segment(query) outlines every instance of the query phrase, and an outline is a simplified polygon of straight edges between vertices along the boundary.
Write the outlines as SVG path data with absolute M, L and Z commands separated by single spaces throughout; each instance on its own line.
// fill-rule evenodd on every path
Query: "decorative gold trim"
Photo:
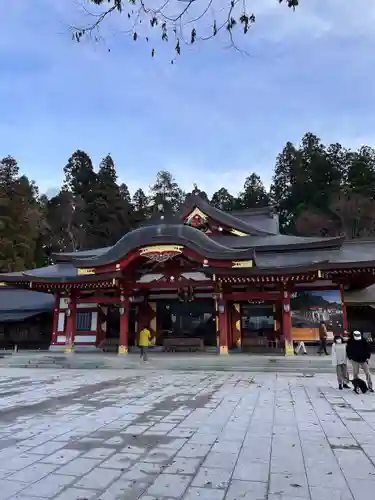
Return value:
M 228 355 L 228 346 L 220 346 L 220 355 Z
M 182 253 L 183 249 L 183 246 L 179 245 L 157 245 L 155 246 L 145 247 L 140 249 L 140 252 L 139 252 L 141 256 L 145 256 L 150 253 L 162 253 L 169 252 L 178 253 Z
M 127 346 L 119 345 L 118 352 L 119 355 L 127 355 L 128 353 L 128 348 Z
M 238 236 L 249 236 L 249 234 L 242 232 L 238 230 L 232 228 L 230 231 L 231 234 Z
M 239 331 L 241 330 L 241 320 L 237 320 L 235 324 L 236 330 Z
M 195 217 L 196 216 L 198 216 L 205 221 L 207 221 L 208 217 L 208 216 L 201 211 L 198 207 L 195 207 L 192 211 L 186 218 L 186 220 L 189 220 Z
M 244 261 L 232 261 L 232 268 L 252 268 L 253 266 L 253 260 L 248 260 Z
M 95 273 L 95 269 L 93 268 L 78 268 L 78 275 L 94 275 Z
M 67 345 L 65 348 L 64 352 L 67 353 L 74 353 L 74 345 Z
M 235 303 L 234 306 L 235 311 L 238 313 L 240 313 L 240 305 L 239 303 Z
M 5 287 L 8 285 L 4 282 L 0 282 L 0 287 Z

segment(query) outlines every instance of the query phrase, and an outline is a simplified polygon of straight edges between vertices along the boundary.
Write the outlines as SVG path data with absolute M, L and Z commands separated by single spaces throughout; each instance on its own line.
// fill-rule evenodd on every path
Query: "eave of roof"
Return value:
M 99 281 L 109 281 L 121 277 L 121 271 L 116 272 L 98 274 L 67 276 L 45 276 L 37 275 L 39 276 L 23 273 L 18 274 L 13 273 L 0 275 L 0 280 L 6 283 L 14 284 L 23 283 L 41 283 L 50 284 L 59 283 L 63 284 L 84 283 L 95 283 Z
M 276 235 L 271 235 L 258 237 L 248 236 L 239 237 L 222 235 L 218 236 L 213 236 L 212 239 L 225 245 L 232 248 L 254 248 L 258 252 L 272 252 L 293 251 L 315 249 L 319 248 L 323 249 L 332 248 L 338 248 L 344 243 L 345 237 L 342 236 L 326 238 L 322 237 L 302 237 L 278 234 Z
M 203 272 L 210 275 L 234 275 L 232 276 L 241 275 L 270 275 L 307 273 L 319 270 L 323 271 L 328 270 L 341 270 L 352 269 L 375 268 L 375 260 L 356 262 L 349 262 L 347 263 L 343 262 L 337 263 L 326 260 L 317 262 L 314 262 L 307 264 L 283 267 L 264 267 L 242 268 L 231 268 L 233 269 L 214 267 L 200 267 L 195 269 L 196 272 Z
M 125 255 L 132 251 L 145 246 L 152 245 L 174 244 L 186 247 L 208 258 L 223 260 L 254 259 L 254 251 L 252 248 L 240 249 L 236 249 L 220 244 L 199 230 L 195 228 L 182 224 L 165 225 L 161 224 L 156 226 L 149 226 L 141 227 L 127 234 L 105 253 L 97 256 L 86 259 L 74 259 L 72 263 L 78 267 L 93 267 L 102 266 L 117 262 Z

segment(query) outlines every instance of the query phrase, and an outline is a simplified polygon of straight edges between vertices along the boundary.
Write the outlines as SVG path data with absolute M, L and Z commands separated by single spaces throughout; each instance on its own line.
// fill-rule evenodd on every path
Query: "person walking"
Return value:
M 336 371 L 339 388 L 339 390 L 350 388 L 348 384 L 349 380 L 347 365 L 347 358 L 346 347 L 340 335 L 336 335 L 333 340 L 332 351 L 332 365 L 336 367 Z
M 148 348 L 150 344 L 151 334 L 150 330 L 146 327 L 140 331 L 139 338 L 140 355 L 141 359 L 145 362 L 148 362 Z
M 294 351 L 297 356 L 300 352 L 302 350 L 303 355 L 307 355 L 307 352 L 306 347 L 304 341 L 300 341 Z
M 328 335 L 327 328 L 324 321 L 321 321 L 319 328 L 319 333 L 320 345 L 318 350 L 318 354 L 320 355 L 324 352 L 327 356 L 329 354 L 327 351 L 327 339 Z
M 346 347 L 347 357 L 351 360 L 353 371 L 353 379 L 358 378 L 360 369 L 361 368 L 365 374 L 368 387 L 370 392 L 374 392 L 371 375 L 370 371 L 369 362 L 371 355 L 370 347 L 367 341 L 362 335 L 360 331 L 356 330 L 350 336 Z

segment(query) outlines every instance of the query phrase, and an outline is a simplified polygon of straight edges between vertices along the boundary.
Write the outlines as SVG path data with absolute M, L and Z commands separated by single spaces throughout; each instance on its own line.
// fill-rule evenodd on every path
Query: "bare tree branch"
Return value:
M 176 57 L 181 54 L 181 44 L 191 45 L 198 41 L 206 41 L 216 36 L 220 32 L 226 31 L 231 46 L 242 52 L 235 40 L 237 33 L 247 34 L 255 21 L 255 15 L 248 10 L 246 0 L 216 0 L 219 4 L 218 9 L 213 8 L 215 0 L 163 0 L 161 4 L 157 4 L 157 0 L 85 0 L 99 12 L 93 11 L 85 6 L 82 7 L 88 18 L 88 22 L 81 27 L 71 26 L 73 39 L 78 42 L 87 37 L 93 37 L 97 41 L 101 37 L 100 30 L 112 16 L 121 16 L 128 25 L 129 29 L 121 29 L 122 33 L 130 35 L 134 41 L 143 38 L 148 42 L 151 35 L 149 28 L 159 30 L 162 41 L 166 42 L 174 40 Z M 300 0 L 278 0 L 280 4 L 283 3 L 293 10 L 298 6 Z M 155 54 L 154 46 L 151 51 L 151 56 Z

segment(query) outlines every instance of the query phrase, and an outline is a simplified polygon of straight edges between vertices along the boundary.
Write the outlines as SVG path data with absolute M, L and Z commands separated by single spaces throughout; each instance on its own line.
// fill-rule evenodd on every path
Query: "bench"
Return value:
M 278 339 L 269 339 L 266 337 L 243 337 L 242 340 L 242 349 L 245 351 L 249 351 L 261 353 L 262 352 L 267 352 L 271 351 L 274 352 L 278 352 L 283 350 L 283 343 Z
M 170 338 L 164 339 L 163 343 L 164 351 L 167 352 L 195 352 L 204 350 L 204 344 L 202 339 L 198 338 L 184 337 L 178 338 Z

